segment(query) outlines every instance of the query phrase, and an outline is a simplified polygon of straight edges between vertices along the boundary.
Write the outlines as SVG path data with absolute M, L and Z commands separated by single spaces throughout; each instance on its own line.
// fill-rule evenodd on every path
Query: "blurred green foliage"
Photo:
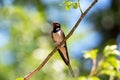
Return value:
M 90 75 L 83 76 L 79 76 L 78 79 L 74 79 L 77 80 L 102 80 L 101 76 L 102 76 L 104 75 L 109 77 L 109 80 L 115 80 L 120 78 L 120 60 L 119 60 L 116 58 L 119 54 L 120 56 L 120 52 L 117 50 L 117 46 L 115 45 L 113 45 L 109 46 L 109 45 L 105 47 L 103 51 L 103 55 L 100 60 L 98 60 L 96 67 L 93 73 L 93 75 L 89 76 Z M 88 51 L 84 53 L 84 58 L 88 59 L 87 58 L 94 60 L 92 59 L 97 59 L 98 55 L 97 57 L 98 53 L 98 50 L 96 49 L 94 50 Z M 21 80 L 24 78 L 19 78 L 16 80 Z M 71 80 L 72 79 L 66 78 L 67 80 Z
M 12 6 L 10 7 L 3 7 L 0 12 L 0 18 L 2 21 L 6 21 L 10 22 L 10 24 L 1 28 L 1 30 L 5 30 L 3 29 L 5 28 L 9 34 L 9 39 L 8 44 L 1 48 L 0 47 L 0 52 L 2 56 L 6 58 L 6 60 L 1 63 L 0 64 L 0 80 L 21 80 L 24 78 L 20 78 L 18 77 L 22 77 L 26 75 L 31 71 L 35 69 L 45 58 L 50 52 L 53 48 L 53 43 L 51 38 L 51 34 L 52 28 L 50 23 L 45 22 L 45 16 L 41 15 L 43 14 L 42 10 L 41 12 L 37 12 L 39 11 L 35 9 L 30 9 L 32 10 L 19 6 Z M 68 79 L 71 80 L 71 76 L 67 74 L 69 73 L 67 68 L 60 57 L 59 54 L 57 54 L 52 57 L 52 58 L 40 72 L 34 76 L 31 80 L 38 80 L 36 79 L 45 80 L 49 80 L 47 79 L 51 78 L 51 80 L 59 80 L 63 79 L 64 80 Z M 9 55 L 5 56 L 4 55 L 7 51 Z M 76 64 L 75 60 L 70 63 L 75 64 Z M 9 64 L 7 63 L 10 61 L 11 61 Z M 76 68 L 78 69 L 77 66 Z M 60 78 L 57 77 L 59 76 Z M 8 75 L 5 75 L 6 74 Z
M 118 55 L 119 57 L 120 53 L 117 49 L 117 46 L 115 45 L 108 45 L 104 48 L 103 53 L 103 54 L 100 60 L 98 60 L 96 67 L 96 68 L 93 73 L 92 77 L 90 76 L 89 78 L 89 74 L 86 78 L 86 76 L 81 76 L 77 79 L 80 80 L 102 80 L 101 76 L 105 75 L 109 77 L 109 80 L 116 80 L 120 78 L 120 60 L 118 59 L 117 58 Z M 84 53 L 84 58 L 88 58 L 93 60 L 96 59 L 97 59 L 98 55 L 98 50 L 97 49 L 93 49 L 95 50 L 88 51 Z M 94 65 L 93 63 L 92 65 Z
M 93 76 L 91 77 L 82 76 L 77 79 L 79 80 L 101 80 L 97 77 Z
M 50 35 L 51 29 L 51 24 L 50 24 L 46 22 L 46 18 L 44 15 L 44 4 L 40 3 L 39 0 L 25 0 L 27 1 L 19 0 L 15 0 L 13 6 L 9 6 L 1 8 L 0 13 L 0 18 L 2 21 L 6 21 L 10 22 L 10 24 L 6 26 L 0 27 L 0 29 L 2 29 L 7 28 L 9 35 L 9 40 L 8 44 L 1 48 L 0 49 L 0 53 L 1 55 L 5 57 L 6 61 L 0 62 L 0 80 L 23 80 L 23 78 L 18 78 L 24 76 L 32 70 L 36 68 L 44 59 L 50 52 L 53 48 L 53 46 Z M 96 59 L 97 61 L 97 66 L 94 72 L 94 76 L 89 76 L 90 71 L 80 72 L 79 69 L 83 63 L 78 60 L 72 59 L 71 62 L 73 68 L 78 78 L 73 79 L 68 73 L 69 73 L 67 68 L 60 58 L 59 54 L 55 54 L 46 65 L 46 66 L 39 71 L 35 76 L 30 79 L 33 80 L 81 80 L 116 80 L 120 78 L 120 61 L 116 58 L 118 57 L 120 53 L 116 50 L 117 46 L 115 45 L 109 46 L 109 45 L 105 47 L 103 51 L 98 50 L 98 49 L 87 51 L 84 54 L 84 58 L 87 59 L 92 59 L 90 60 Z M 66 1 L 62 3 L 65 5 L 66 10 L 68 10 L 72 7 L 75 9 L 79 7 L 79 6 L 77 2 L 73 2 L 69 0 L 66 0 Z M 36 5 L 36 8 L 26 8 L 25 5 L 30 5 L 28 4 L 32 4 Z M 9 55 L 10 56 L 4 56 L 4 53 L 5 55 L 7 51 Z M 102 57 L 100 57 L 98 53 L 102 53 Z M 11 59 L 12 57 L 12 61 L 8 64 L 8 63 Z M 86 72 L 86 75 L 81 74 Z M 73 39 L 73 43 L 75 39 Z
M 93 49 L 95 50 L 87 51 L 84 53 L 84 58 L 87 58 L 96 59 L 97 54 L 98 50 L 97 49 Z
M 24 78 L 18 78 L 15 80 L 24 80 Z

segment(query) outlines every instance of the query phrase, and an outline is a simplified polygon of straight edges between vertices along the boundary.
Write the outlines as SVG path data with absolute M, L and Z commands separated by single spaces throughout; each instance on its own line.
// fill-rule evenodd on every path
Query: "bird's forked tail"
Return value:
M 72 76 L 72 77 L 76 77 L 75 76 L 74 72 L 70 64 L 68 64 L 68 67 L 70 72 Z

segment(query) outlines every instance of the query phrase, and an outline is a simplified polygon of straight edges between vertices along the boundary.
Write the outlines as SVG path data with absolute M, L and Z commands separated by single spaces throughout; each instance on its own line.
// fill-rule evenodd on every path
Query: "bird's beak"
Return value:
M 53 22 L 53 26 L 54 28 L 58 26 L 60 24 L 57 22 Z

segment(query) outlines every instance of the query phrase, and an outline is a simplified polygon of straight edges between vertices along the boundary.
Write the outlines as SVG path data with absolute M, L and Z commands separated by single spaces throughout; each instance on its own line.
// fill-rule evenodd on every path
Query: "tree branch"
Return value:
M 93 76 L 96 68 L 96 58 L 92 60 L 93 64 L 91 71 L 89 76 Z
M 95 4 L 97 1 L 98 0 L 94 0 L 92 4 L 88 7 L 84 13 L 83 12 L 77 22 L 69 33 L 66 37 L 61 43 L 60 45 L 56 47 L 55 47 L 53 51 L 51 52 L 50 53 L 45 59 L 35 70 L 31 72 L 23 78 L 25 79 L 23 80 L 28 80 L 42 68 L 48 61 L 57 50 L 59 46 L 60 46 L 69 38 L 70 38 L 70 37 L 76 29 L 82 20 L 88 12 Z

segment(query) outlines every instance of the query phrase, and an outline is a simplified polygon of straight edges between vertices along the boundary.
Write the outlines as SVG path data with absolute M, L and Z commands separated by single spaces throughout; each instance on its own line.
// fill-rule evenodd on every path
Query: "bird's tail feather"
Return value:
M 70 72 L 72 76 L 72 77 L 76 77 L 75 76 L 74 72 L 70 64 L 68 64 L 68 67 Z

